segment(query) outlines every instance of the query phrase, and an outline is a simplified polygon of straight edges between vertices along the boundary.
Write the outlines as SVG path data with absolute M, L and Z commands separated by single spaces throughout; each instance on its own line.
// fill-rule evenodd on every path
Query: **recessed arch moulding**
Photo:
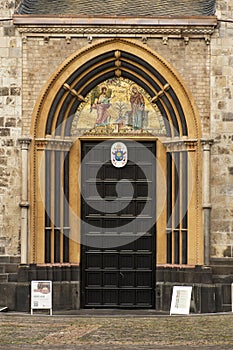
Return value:
M 52 135 L 69 136 L 72 118 L 70 118 L 84 101 L 86 97 L 95 86 L 109 79 L 119 77 L 127 79 L 135 83 L 147 92 L 151 103 L 159 109 L 164 121 L 166 128 L 166 133 L 169 138 L 186 138 L 199 139 L 201 136 L 201 128 L 197 109 L 192 96 L 178 72 L 173 69 L 170 64 L 155 52 L 133 40 L 119 39 L 102 40 L 75 53 L 59 66 L 47 83 L 43 89 L 38 99 L 34 109 L 31 127 L 31 133 L 34 138 L 43 138 L 47 135 Z
M 41 150 L 45 150 L 46 140 L 67 141 L 57 147 L 70 147 L 69 142 L 72 131 L 72 125 L 77 111 L 85 105 L 94 89 L 109 80 L 120 81 L 124 84 L 135 84 L 143 94 L 146 100 L 158 114 L 165 131 L 161 136 L 161 142 L 157 149 L 157 156 L 166 169 L 166 151 L 174 152 L 188 150 L 192 164 L 189 168 L 189 178 L 194 179 L 189 186 L 189 209 L 192 213 L 190 217 L 196 217 L 195 221 L 190 219 L 189 228 L 191 233 L 188 250 L 189 264 L 198 265 L 203 263 L 201 204 L 201 188 L 200 184 L 201 172 L 201 156 L 200 149 L 201 127 L 199 115 L 193 98 L 178 72 L 163 58 L 151 49 L 135 40 L 123 39 L 106 39 L 101 40 L 78 51 L 64 61 L 57 69 L 46 84 L 40 94 L 34 109 L 31 127 L 32 144 L 31 161 L 31 177 L 32 189 L 30 193 L 31 207 L 31 252 L 30 261 L 44 263 L 44 236 L 38 232 L 43 232 L 45 222 L 43 200 L 45 188 L 38 178 L 40 170 L 44 171 L 43 159 Z M 157 223 L 157 230 L 159 235 L 157 251 L 162 253 L 157 259 L 162 263 L 166 263 L 166 237 L 165 233 L 166 227 L 166 207 Z M 69 261 L 79 263 L 78 246 L 70 244 Z M 70 205 L 77 214 L 80 210 L 80 204 L 77 200 L 78 194 L 74 195 L 71 190 L 70 197 Z M 72 147 L 72 162 L 79 165 L 80 159 L 80 149 L 78 145 L 74 152 L 76 146 Z M 77 184 L 73 182 L 78 175 L 73 168 L 70 177 L 70 186 L 75 188 Z M 160 138 L 160 134 L 153 134 L 153 130 L 146 135 L 142 133 L 141 136 Z M 56 148 L 56 144 L 49 143 L 49 148 Z M 133 134 L 133 138 L 141 135 Z M 157 185 L 160 186 L 159 179 Z

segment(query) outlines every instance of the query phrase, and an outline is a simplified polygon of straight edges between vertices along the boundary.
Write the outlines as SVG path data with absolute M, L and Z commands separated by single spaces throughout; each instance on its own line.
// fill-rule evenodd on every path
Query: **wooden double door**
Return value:
M 81 308 L 155 308 L 155 302 L 156 237 L 155 208 L 156 199 L 156 164 L 155 160 L 156 150 L 156 145 L 154 141 L 140 142 L 118 140 L 124 143 L 127 149 L 128 160 L 126 165 L 120 169 L 112 165 L 111 158 L 111 147 L 117 140 L 100 142 L 88 141 L 82 141 L 81 204 L 81 229 Z

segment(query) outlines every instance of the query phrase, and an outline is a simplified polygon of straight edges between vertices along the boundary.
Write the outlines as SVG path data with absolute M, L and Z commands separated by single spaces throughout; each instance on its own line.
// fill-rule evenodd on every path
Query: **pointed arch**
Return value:
M 69 206 L 74 207 L 74 213 L 80 213 L 80 202 L 76 199 L 80 197 L 77 183 L 78 175 L 77 168 L 81 161 L 79 140 L 74 144 L 70 135 L 73 118 L 78 108 L 92 89 L 108 79 L 120 76 L 134 82 L 147 92 L 150 98 L 150 102 L 156 104 L 163 118 L 166 129 L 166 137 L 157 145 L 158 157 L 167 175 L 167 197 L 162 219 L 157 222 L 158 231 L 161 236 L 158 239 L 164 247 L 172 245 L 175 240 L 172 235 L 174 232 L 176 237 L 182 237 L 183 243 L 177 239 L 177 246 L 188 246 L 187 253 L 190 257 L 182 256 L 182 263 L 198 264 L 202 262 L 201 204 L 200 197 L 201 193 L 200 180 L 200 149 L 198 141 L 201 137 L 201 127 L 199 115 L 192 95 L 179 74 L 166 60 L 145 45 L 133 40 L 116 38 L 101 40 L 78 51 L 64 61 L 57 69 L 46 84 L 37 100 L 32 117 L 31 132 L 33 136 L 31 158 L 31 243 L 32 251 L 31 262 L 78 262 L 78 247 L 69 238 L 74 225 L 69 217 Z M 170 220 L 174 226 L 170 227 L 169 214 L 178 217 L 185 217 L 180 228 L 174 227 L 175 219 Z M 169 264 L 180 260 L 179 253 L 174 261 L 174 252 L 170 248 L 171 260 L 167 259 Z M 187 215 L 187 205 L 188 200 L 191 215 Z M 193 167 L 188 166 L 188 159 L 192 161 Z M 194 183 L 189 184 L 189 178 L 194 179 Z M 165 261 L 165 252 L 160 261 Z M 40 170 L 44 176 L 41 182 Z M 180 201 L 183 192 L 186 196 Z M 188 236 L 188 227 L 192 235 Z M 175 207 L 175 202 L 178 197 L 178 203 Z M 190 220 L 194 216 L 196 220 Z
M 33 113 L 32 132 L 36 138 L 54 134 L 62 136 L 69 136 L 70 128 L 72 121 L 72 117 L 85 97 L 95 86 L 108 79 L 117 76 L 121 76 L 136 82 L 150 95 L 151 101 L 157 105 L 164 119 L 168 137 L 179 137 L 200 138 L 201 134 L 201 130 L 198 112 L 191 94 L 177 71 L 159 55 L 144 45 L 133 40 L 119 39 L 102 40 L 75 53 L 59 66 L 44 88 L 39 97 Z

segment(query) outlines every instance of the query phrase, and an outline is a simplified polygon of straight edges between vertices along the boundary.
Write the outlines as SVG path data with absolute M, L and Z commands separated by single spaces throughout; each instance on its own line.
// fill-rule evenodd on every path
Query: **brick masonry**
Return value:
M 43 37 L 39 38 L 32 38 L 28 37 L 26 41 L 23 45 L 23 65 L 22 69 L 23 89 L 23 128 L 25 136 L 30 134 L 31 117 L 35 103 L 41 90 L 52 74 L 63 61 L 72 54 L 84 46 L 89 45 L 86 39 L 73 40 L 68 44 L 64 37 L 62 38 L 50 38 L 47 42 Z
M 187 44 L 184 39 L 169 39 L 165 46 L 163 40 L 153 40 L 148 40 L 148 45 L 165 59 L 178 71 L 185 83 L 192 93 L 201 118 L 202 130 L 203 134 L 208 135 L 209 133 L 209 113 L 210 105 L 207 96 L 209 96 L 210 90 L 210 79 L 209 75 L 210 69 L 210 55 L 209 53 L 210 49 L 204 39 L 190 39 Z
M 204 137 L 211 137 L 215 140 L 212 147 L 211 170 L 212 218 L 211 231 L 211 256 L 216 257 L 233 256 L 233 142 L 233 104 L 232 100 L 233 90 L 233 51 L 232 47 L 233 33 L 233 23 L 220 22 L 220 26 L 215 32 L 208 46 L 204 39 L 190 38 L 188 43 L 181 39 L 170 39 L 165 43 L 160 39 L 148 39 L 146 44 L 166 59 L 180 74 L 192 93 L 201 118 L 202 132 Z M 16 140 L 21 134 L 30 135 L 31 116 L 35 103 L 42 88 L 56 68 L 68 57 L 81 48 L 88 45 L 88 40 L 84 38 L 72 38 L 71 42 L 63 38 L 50 38 L 47 42 L 43 37 L 29 38 L 23 43 L 20 35 L 9 19 L 14 11 L 15 1 L 0 0 L 0 15 L 6 20 L 0 22 L 0 183 L 0 254 L 18 254 L 20 246 L 20 211 L 19 206 L 20 198 L 20 146 Z M 233 0 L 218 0 L 217 5 L 217 14 L 219 19 L 231 19 L 233 14 Z

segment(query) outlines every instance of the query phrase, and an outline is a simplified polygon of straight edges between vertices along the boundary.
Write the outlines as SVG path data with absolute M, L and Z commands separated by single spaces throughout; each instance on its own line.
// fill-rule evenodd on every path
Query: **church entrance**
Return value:
M 155 162 L 156 146 L 155 141 L 138 142 L 131 140 L 113 140 L 104 141 L 82 141 L 81 202 L 81 215 L 82 219 L 81 234 L 81 307 L 86 308 L 155 308 L 155 279 L 156 257 L 156 230 L 155 217 L 156 209 L 155 205 L 156 201 L 156 166 Z M 123 161 L 123 164 L 114 165 L 114 162 Z
M 30 215 L 28 219 L 29 235 L 24 230 L 28 263 L 38 265 L 38 272 L 43 267 L 44 271 L 48 271 L 47 278 L 54 280 L 65 289 L 68 281 L 72 291 L 67 297 L 72 308 L 142 308 L 155 308 L 155 293 L 158 295 L 156 305 L 163 303 L 164 294 L 169 295 L 171 285 L 164 291 L 163 287 L 167 282 L 166 268 L 190 267 L 203 265 L 204 239 L 203 235 L 201 127 L 199 115 L 192 96 L 177 71 L 157 53 L 133 40 L 113 38 L 100 41 L 76 52 L 57 68 L 38 99 L 32 119 L 31 133 L 33 137 L 28 154 L 30 161 L 29 183 Z M 158 271 L 156 286 L 156 266 Z

